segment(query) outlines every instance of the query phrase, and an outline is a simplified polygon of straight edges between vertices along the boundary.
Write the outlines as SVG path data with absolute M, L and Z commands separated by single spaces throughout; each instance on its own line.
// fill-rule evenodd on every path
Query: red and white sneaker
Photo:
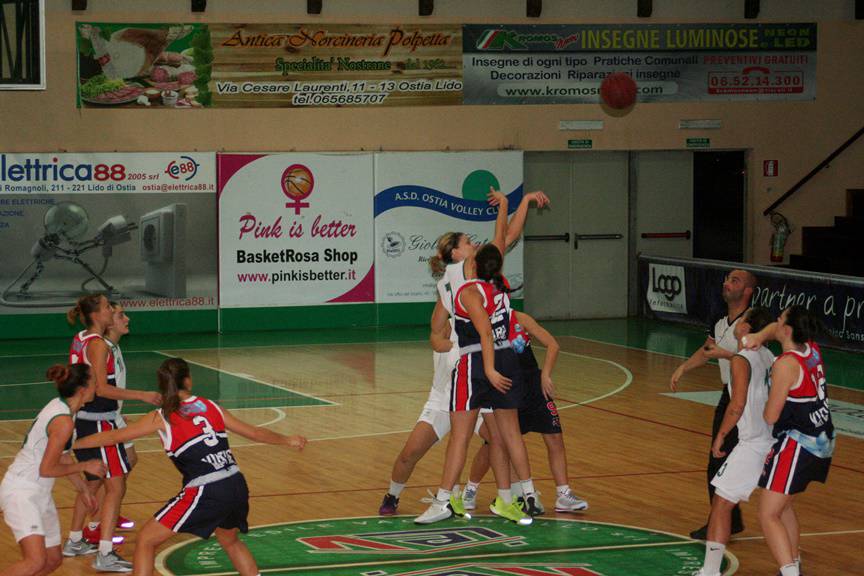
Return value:
M 123 531 L 133 530 L 135 526 L 135 522 L 128 518 L 118 514 L 118 518 L 116 524 L 116 529 L 119 530 L 125 530 Z
M 83 539 L 89 543 L 98 546 L 101 538 L 101 531 L 100 527 L 91 530 L 88 525 L 83 528 Z M 125 540 L 125 536 L 114 535 L 112 539 L 113 545 L 121 545 Z

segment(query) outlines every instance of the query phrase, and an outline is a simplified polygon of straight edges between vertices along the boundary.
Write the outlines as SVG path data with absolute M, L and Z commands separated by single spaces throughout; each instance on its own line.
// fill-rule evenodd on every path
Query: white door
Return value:
M 627 315 L 628 275 L 628 152 L 588 152 L 570 153 L 557 152 L 553 153 L 525 153 L 525 191 L 541 189 L 551 198 L 551 209 L 530 213 L 525 228 L 525 304 L 527 312 L 542 319 L 622 317 Z
M 672 257 L 693 257 L 693 153 L 689 151 L 646 151 L 633 153 L 631 159 L 634 165 L 636 206 L 635 220 L 636 240 L 636 253 Z

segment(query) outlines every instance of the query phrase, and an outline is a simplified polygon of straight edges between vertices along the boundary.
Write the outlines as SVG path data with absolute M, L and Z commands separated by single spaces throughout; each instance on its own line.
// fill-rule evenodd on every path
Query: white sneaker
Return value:
M 96 571 L 103 572 L 118 572 L 127 573 L 132 571 L 133 567 L 132 563 L 119 556 L 114 550 L 107 554 L 97 554 L 92 566 Z
M 466 510 L 472 510 L 476 509 L 476 505 L 477 489 L 473 489 L 466 485 L 462 495 L 463 505 Z
M 426 511 L 414 519 L 414 523 L 419 524 L 431 524 L 449 518 L 453 515 L 453 511 L 450 506 L 449 500 L 442 502 L 436 499 L 433 499 L 432 503 Z
M 71 539 L 67 539 L 62 549 L 62 555 L 66 557 L 72 557 L 84 555 L 95 554 L 98 550 L 98 546 L 91 544 L 82 538 L 82 539 L 77 542 L 73 542 Z
M 587 502 L 574 494 L 570 491 L 556 498 L 555 508 L 556 512 L 570 512 L 587 510 L 589 506 Z

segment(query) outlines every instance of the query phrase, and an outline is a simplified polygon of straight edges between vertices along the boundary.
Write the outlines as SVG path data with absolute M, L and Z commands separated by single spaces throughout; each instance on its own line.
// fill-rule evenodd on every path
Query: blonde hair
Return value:
M 429 265 L 433 276 L 441 276 L 444 272 L 447 265 L 453 263 L 452 252 L 458 245 L 463 234 L 459 232 L 447 232 L 439 237 L 436 243 L 436 254 L 429 258 Z

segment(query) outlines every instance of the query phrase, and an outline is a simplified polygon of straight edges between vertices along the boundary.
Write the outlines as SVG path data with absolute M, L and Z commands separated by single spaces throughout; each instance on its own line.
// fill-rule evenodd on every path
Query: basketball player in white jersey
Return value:
M 715 439 L 729 402 L 728 387 L 730 380 L 730 359 L 737 352 L 738 344 L 734 336 L 734 327 L 749 307 L 751 298 L 756 287 L 756 277 L 746 270 L 733 270 L 725 277 L 722 289 L 722 297 L 726 304 L 726 315 L 717 319 L 709 327 L 709 332 L 704 344 L 676 369 L 670 380 L 670 389 L 676 393 L 678 383 L 686 372 L 704 365 L 710 360 L 714 359 L 718 362 L 723 390 L 714 414 L 712 429 L 712 444 Z M 709 500 L 713 501 L 714 488 L 711 481 L 724 462 L 726 458 L 717 458 L 710 451 L 707 473 Z M 732 534 L 744 531 L 740 508 L 736 506 L 732 514 Z M 737 442 L 737 429 L 733 429 L 725 438 L 723 452 L 729 454 Z M 689 533 L 691 538 L 703 540 L 707 538 L 707 524 Z
M 453 343 L 448 352 L 433 352 L 433 385 L 428 399 L 414 428 L 393 465 L 390 484 L 379 508 L 379 515 L 392 515 L 396 513 L 401 493 L 418 461 L 440 440 L 450 431 L 449 401 L 451 373 L 459 357 L 452 324 L 454 296 L 466 280 L 466 269 L 473 278 L 473 258 L 477 247 L 466 233 L 450 232 L 438 238 L 436 254 L 429 261 L 433 276 L 442 276 L 436 285 L 438 296 L 430 323 L 433 327 L 433 332 Z M 521 236 L 529 206 L 533 201 L 539 209 L 549 204 L 548 198 L 541 190 L 525 194 L 512 218 L 507 223 L 507 204 L 500 202 L 501 193 L 490 189 L 489 204 L 500 206 L 496 224 L 496 242 L 506 247 L 511 245 Z
M 95 388 L 89 365 L 55 365 L 48 370 L 47 376 L 57 387 L 58 395 L 42 408 L 27 433 L 22 447 L 9 467 L 0 486 L 0 504 L 5 522 L 9 525 L 21 549 L 23 558 L 4 569 L 3 576 L 44 576 L 58 568 L 62 561 L 60 524 L 52 494 L 55 478 L 67 475 L 90 508 L 95 508 L 96 502 L 80 472 L 85 472 L 100 477 L 105 474 L 105 465 L 99 460 L 75 463 L 66 452 L 74 430 L 73 420 L 75 413 L 87 402 L 94 398 Z
M 734 330 L 736 339 L 739 343 L 739 350 L 730 362 L 731 380 L 728 386 L 730 400 L 712 446 L 712 453 L 717 458 L 726 457 L 725 462 L 711 481 L 715 489 L 706 540 L 706 552 L 703 566 L 696 576 L 719 576 L 725 549 L 731 534 L 732 510 L 740 501 L 747 501 L 757 486 L 768 454 L 774 442 L 771 428 L 762 416 L 769 396 L 769 373 L 775 357 L 765 346 L 752 350 L 744 349 L 742 342 L 751 332 L 759 332 L 774 320 L 766 308 L 751 308 L 736 324 Z M 736 426 L 738 431 L 738 442 L 728 455 L 723 450 L 725 438 Z

